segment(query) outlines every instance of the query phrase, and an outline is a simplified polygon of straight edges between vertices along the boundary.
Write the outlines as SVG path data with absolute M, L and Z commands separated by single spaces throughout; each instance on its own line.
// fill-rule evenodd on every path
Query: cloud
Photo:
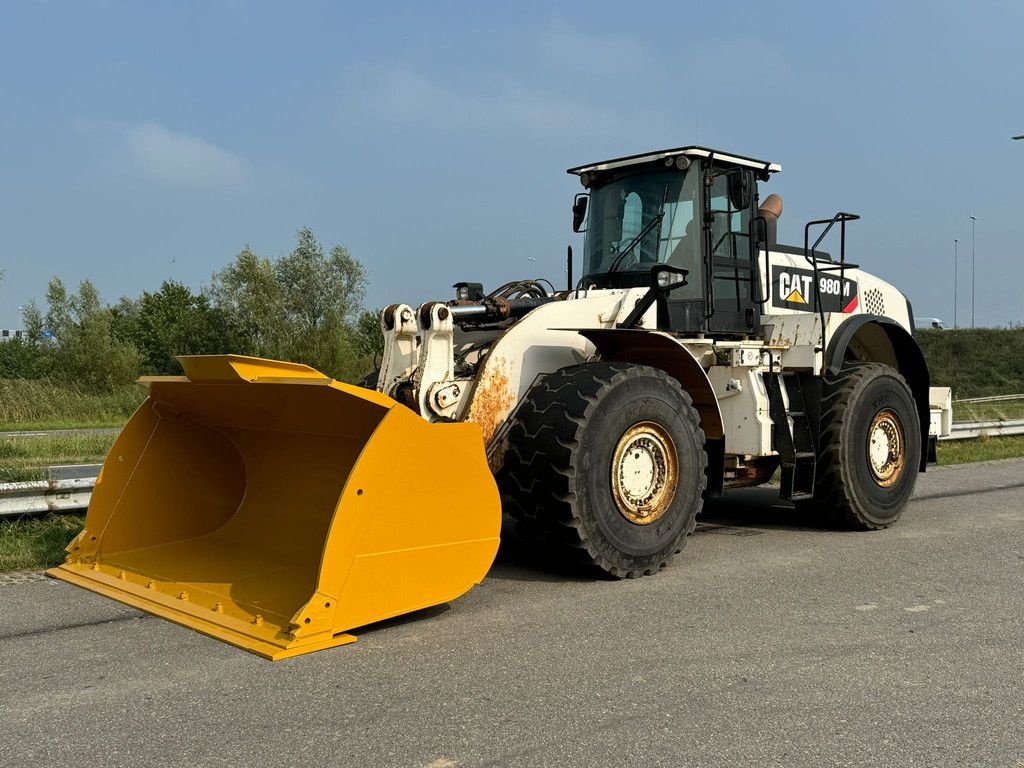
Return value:
M 656 119 L 644 109 L 634 108 L 627 111 L 597 106 L 565 94 L 531 87 L 522 83 L 493 82 L 485 92 L 464 90 L 436 81 L 403 66 L 380 64 L 359 67 L 350 71 L 346 110 L 351 114 L 370 113 L 376 118 L 446 131 L 469 130 L 504 131 L 536 137 L 563 137 L 577 135 L 585 125 L 588 135 L 612 135 L 628 129 L 638 120 Z
M 762 85 L 770 93 L 784 91 L 792 79 L 792 68 L 783 53 L 753 35 L 692 40 L 670 51 L 657 51 L 634 37 L 588 33 L 555 19 L 534 38 L 533 63 L 515 81 L 501 71 L 476 70 L 468 74 L 468 82 L 456 74 L 444 79 L 408 63 L 382 61 L 349 69 L 344 105 L 346 122 L 389 122 L 424 130 L 454 134 L 471 132 L 557 141 L 570 140 L 594 147 L 680 145 L 695 138 L 695 119 L 715 129 L 716 120 L 727 121 L 734 110 L 720 108 L 722 104 L 733 105 Z
M 557 21 L 549 25 L 541 36 L 540 43 L 545 60 L 554 70 L 571 70 L 575 72 L 596 77 L 613 76 L 628 76 L 657 70 L 657 63 L 649 48 L 638 40 L 622 35 L 607 36 L 590 34 L 572 28 L 563 22 Z
M 121 128 L 121 150 L 134 171 L 145 177 L 167 185 L 208 188 L 239 188 L 251 184 L 254 173 L 252 165 L 244 158 L 219 147 L 197 136 L 171 130 L 155 122 L 145 122 Z

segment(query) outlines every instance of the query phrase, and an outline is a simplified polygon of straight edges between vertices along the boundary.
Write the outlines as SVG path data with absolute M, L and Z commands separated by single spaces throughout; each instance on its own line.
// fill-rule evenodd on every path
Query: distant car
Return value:
M 945 330 L 944 321 L 938 318 L 921 317 L 915 319 L 915 326 L 919 329 L 932 329 Z

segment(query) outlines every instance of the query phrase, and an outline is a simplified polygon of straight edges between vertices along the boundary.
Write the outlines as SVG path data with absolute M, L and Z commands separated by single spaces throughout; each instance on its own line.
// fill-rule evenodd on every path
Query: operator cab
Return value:
M 580 288 L 642 288 L 652 284 L 652 268 L 662 265 L 687 272 L 685 284 L 674 287 L 659 310 L 658 327 L 680 333 L 752 334 L 758 329 L 762 290 L 757 277 L 757 242 L 768 242 L 767 223 L 758 213 L 757 183 L 782 170 L 778 164 L 693 146 L 621 158 L 569 169 L 568 173 L 577 175 L 587 192 L 577 195 L 573 208 L 574 230 L 586 233 Z

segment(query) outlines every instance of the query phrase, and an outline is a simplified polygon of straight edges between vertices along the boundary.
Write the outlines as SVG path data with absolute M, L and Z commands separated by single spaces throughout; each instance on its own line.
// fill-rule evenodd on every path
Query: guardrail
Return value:
M 965 422 L 953 422 L 951 434 L 938 438 L 942 441 L 972 439 L 983 437 L 996 437 L 1003 436 L 1024 435 L 1024 419 L 1014 419 L 1016 420 Z
M 1011 394 L 1007 395 L 1003 395 L 969 398 L 954 400 L 953 403 L 978 403 L 989 402 L 1008 401 L 1024 399 L 1024 394 Z
M 0 517 L 36 514 L 47 512 L 61 512 L 84 511 L 88 506 L 101 464 L 85 465 L 63 465 L 49 468 L 49 480 L 6 483 L 0 483 Z M 948 441 L 1019 435 L 1024 435 L 1024 419 L 998 421 L 953 422 L 951 434 L 938 438 L 942 441 Z
M 87 509 L 96 481 L 96 477 L 57 479 L 7 483 L 0 483 L 0 517 L 43 513 L 44 512 L 66 512 Z
M 87 508 L 102 464 L 52 465 L 46 469 L 47 480 L 0 483 L 0 517 L 42 513 L 50 511 L 55 512 L 81 511 Z

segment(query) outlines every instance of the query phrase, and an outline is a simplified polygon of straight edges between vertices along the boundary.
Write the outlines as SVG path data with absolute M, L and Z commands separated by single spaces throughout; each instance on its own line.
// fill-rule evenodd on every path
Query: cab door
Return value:
M 759 306 L 755 299 L 758 293 L 755 249 L 751 248 L 750 227 L 757 198 L 753 171 L 743 168 L 725 168 L 709 164 L 705 169 L 704 220 L 703 224 L 706 285 L 707 329 L 710 333 L 744 334 L 754 333 L 759 323 Z

